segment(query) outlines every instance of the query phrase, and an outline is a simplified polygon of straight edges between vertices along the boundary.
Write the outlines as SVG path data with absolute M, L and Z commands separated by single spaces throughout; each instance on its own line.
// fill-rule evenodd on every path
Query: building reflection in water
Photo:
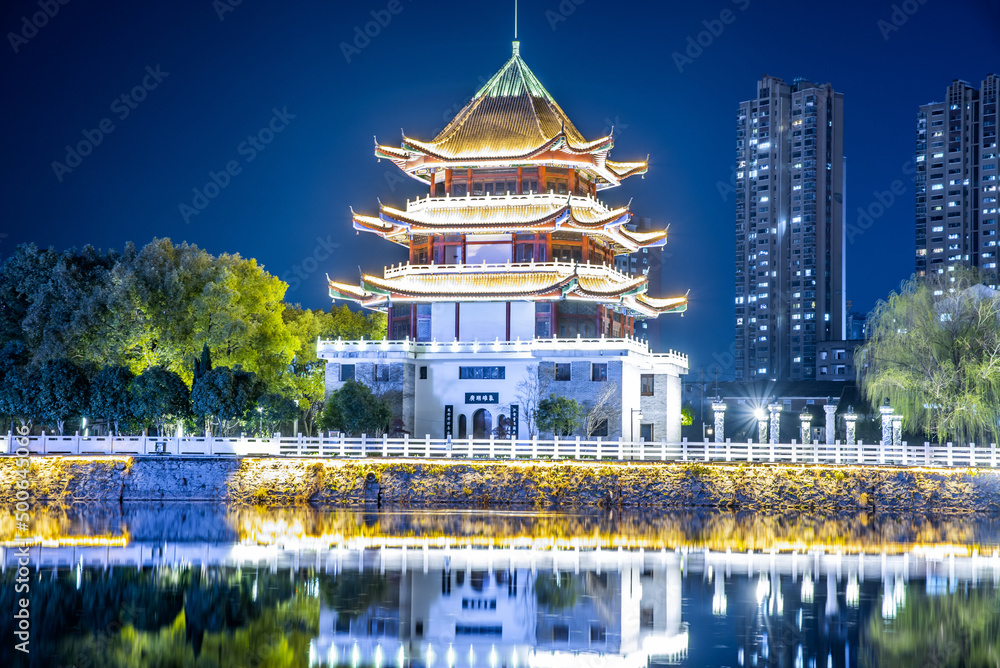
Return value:
M 532 550 L 458 550 L 427 551 L 379 550 L 340 552 L 334 567 L 334 578 L 362 581 L 367 568 L 382 574 L 385 590 L 380 599 L 358 615 L 336 610 L 326 602 L 320 604 L 319 634 L 313 645 L 316 664 L 455 666 L 647 666 L 650 662 L 675 663 L 687 654 L 688 628 L 682 620 L 682 556 L 673 552 L 651 560 L 638 553 L 622 552 L 604 557 L 586 553 L 538 553 Z

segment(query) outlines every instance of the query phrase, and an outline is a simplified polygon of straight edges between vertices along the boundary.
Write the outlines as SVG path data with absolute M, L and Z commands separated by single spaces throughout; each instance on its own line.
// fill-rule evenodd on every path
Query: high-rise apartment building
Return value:
M 945 101 L 920 106 L 917 120 L 916 183 L 916 273 L 921 276 L 958 265 L 974 266 L 993 274 L 997 274 L 998 206 L 998 186 L 1000 163 L 997 139 L 997 108 L 998 76 L 991 74 L 982 83 L 979 91 L 964 81 L 955 80 L 948 88 Z
M 746 381 L 762 378 L 782 380 L 811 380 L 816 378 L 816 342 L 845 339 L 844 199 L 845 161 L 843 154 L 843 96 L 828 84 L 818 85 L 798 78 L 789 85 L 779 78 L 765 75 L 757 84 L 757 98 L 740 103 L 737 121 L 735 304 L 735 379 Z

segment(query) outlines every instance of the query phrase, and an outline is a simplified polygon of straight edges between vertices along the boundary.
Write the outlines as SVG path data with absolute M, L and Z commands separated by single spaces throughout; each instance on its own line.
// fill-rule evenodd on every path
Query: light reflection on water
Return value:
M 31 547 L 32 665 L 119 666 L 438 666 L 443 668 L 537 666 L 785 666 L 812 667 L 944 665 L 995 666 L 1000 658 L 1000 562 L 994 518 L 783 517 L 715 512 L 632 514 L 323 511 L 314 509 L 231 511 L 212 506 L 138 506 L 125 509 L 88 509 L 75 515 L 52 511 L 37 527 L 44 544 Z M 6 547 L 0 607 L 14 610 L 15 551 Z M 18 665 L 11 644 L 0 648 L 0 665 Z M 640 547 L 628 549 L 622 543 L 631 536 Z

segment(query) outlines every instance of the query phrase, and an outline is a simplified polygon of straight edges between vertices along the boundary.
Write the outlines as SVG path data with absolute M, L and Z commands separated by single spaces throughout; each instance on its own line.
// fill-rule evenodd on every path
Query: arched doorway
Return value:
M 463 439 L 467 438 L 467 420 L 466 415 L 463 414 L 459 416 L 458 423 L 458 438 Z
M 473 438 L 479 439 L 484 438 L 488 438 L 492 430 L 492 414 L 487 410 L 482 408 L 473 413 Z

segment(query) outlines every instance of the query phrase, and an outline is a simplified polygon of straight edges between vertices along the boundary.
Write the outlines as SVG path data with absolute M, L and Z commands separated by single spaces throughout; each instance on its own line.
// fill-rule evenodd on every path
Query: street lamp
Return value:
M 758 407 L 754 412 L 754 416 L 758 423 L 758 443 L 764 443 L 767 439 L 767 432 L 768 418 L 767 414 L 762 407 Z
M 641 409 L 633 408 L 632 407 L 631 412 L 632 418 L 630 422 L 630 441 L 634 442 L 634 424 L 636 419 L 641 420 L 643 417 L 641 413 Z

